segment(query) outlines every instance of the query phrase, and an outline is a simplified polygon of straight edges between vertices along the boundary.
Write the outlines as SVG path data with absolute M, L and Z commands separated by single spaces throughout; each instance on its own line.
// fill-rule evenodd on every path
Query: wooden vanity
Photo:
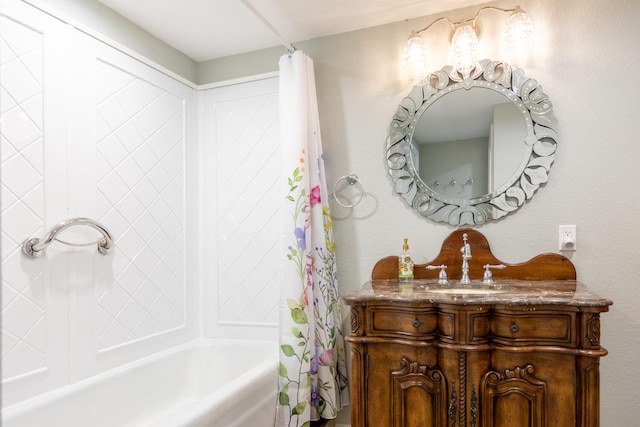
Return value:
M 352 427 L 359 427 L 445 427 L 594 427 L 599 425 L 599 359 L 608 353 L 600 344 L 600 313 L 607 311 L 612 302 L 591 293 L 576 278 L 575 268 L 567 258 L 556 254 L 544 254 L 522 264 L 506 264 L 494 258 L 484 236 L 475 230 L 463 229 L 454 232 L 444 241 L 441 252 L 429 265 L 447 265 L 450 285 L 437 284 L 438 271 L 425 269 L 427 264 L 414 266 L 416 279 L 410 289 L 400 289 L 397 277 L 397 257 L 383 258 L 374 267 L 371 280 L 358 291 L 344 295 L 343 299 L 351 308 L 351 329 L 347 339 L 351 347 Z M 463 234 L 466 234 L 473 253 L 469 263 L 470 285 L 455 285 L 461 276 Z M 504 264 L 507 268 L 492 272 L 496 285 L 481 286 L 484 264 Z

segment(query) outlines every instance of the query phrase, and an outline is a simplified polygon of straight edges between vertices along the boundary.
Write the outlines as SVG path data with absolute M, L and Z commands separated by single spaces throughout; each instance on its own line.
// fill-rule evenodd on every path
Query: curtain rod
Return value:
M 251 4 L 249 0 L 242 0 L 242 3 L 254 13 L 254 15 L 260 19 L 276 36 L 280 41 L 287 49 L 291 53 L 297 50 L 291 43 L 287 41 L 271 23 Z

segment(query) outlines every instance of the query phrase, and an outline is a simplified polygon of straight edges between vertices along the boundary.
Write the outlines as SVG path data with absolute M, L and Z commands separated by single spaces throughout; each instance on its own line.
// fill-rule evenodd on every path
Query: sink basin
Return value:
M 491 288 L 434 288 L 432 289 L 425 289 L 425 292 L 445 294 L 475 294 L 473 295 L 482 294 L 488 294 L 503 293 L 507 291 L 503 289 Z

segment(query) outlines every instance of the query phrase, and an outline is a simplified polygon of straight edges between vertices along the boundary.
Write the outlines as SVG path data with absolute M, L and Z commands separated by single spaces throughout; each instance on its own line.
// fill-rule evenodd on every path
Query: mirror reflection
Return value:
M 512 101 L 501 93 L 484 87 L 474 87 L 468 90 L 453 91 L 435 102 L 426 109 L 418 119 L 412 135 L 411 161 L 423 183 L 434 192 L 447 199 L 472 199 L 493 193 L 506 183 L 516 172 L 528 153 L 527 146 L 523 143 L 526 136 L 525 118 Z

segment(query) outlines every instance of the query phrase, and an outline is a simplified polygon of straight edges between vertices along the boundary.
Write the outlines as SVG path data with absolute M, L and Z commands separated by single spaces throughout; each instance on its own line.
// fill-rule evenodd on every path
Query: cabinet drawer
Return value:
M 509 345 L 527 344 L 548 345 L 558 345 L 575 346 L 575 338 L 572 332 L 575 326 L 575 316 L 571 313 L 546 312 L 542 311 L 532 313 L 494 313 L 492 321 L 493 342 Z
M 432 310 L 403 308 L 396 308 L 376 307 L 369 310 L 367 333 L 366 334 L 370 336 L 394 336 L 403 338 L 418 339 L 426 339 L 435 338 L 437 329 L 436 315 Z

